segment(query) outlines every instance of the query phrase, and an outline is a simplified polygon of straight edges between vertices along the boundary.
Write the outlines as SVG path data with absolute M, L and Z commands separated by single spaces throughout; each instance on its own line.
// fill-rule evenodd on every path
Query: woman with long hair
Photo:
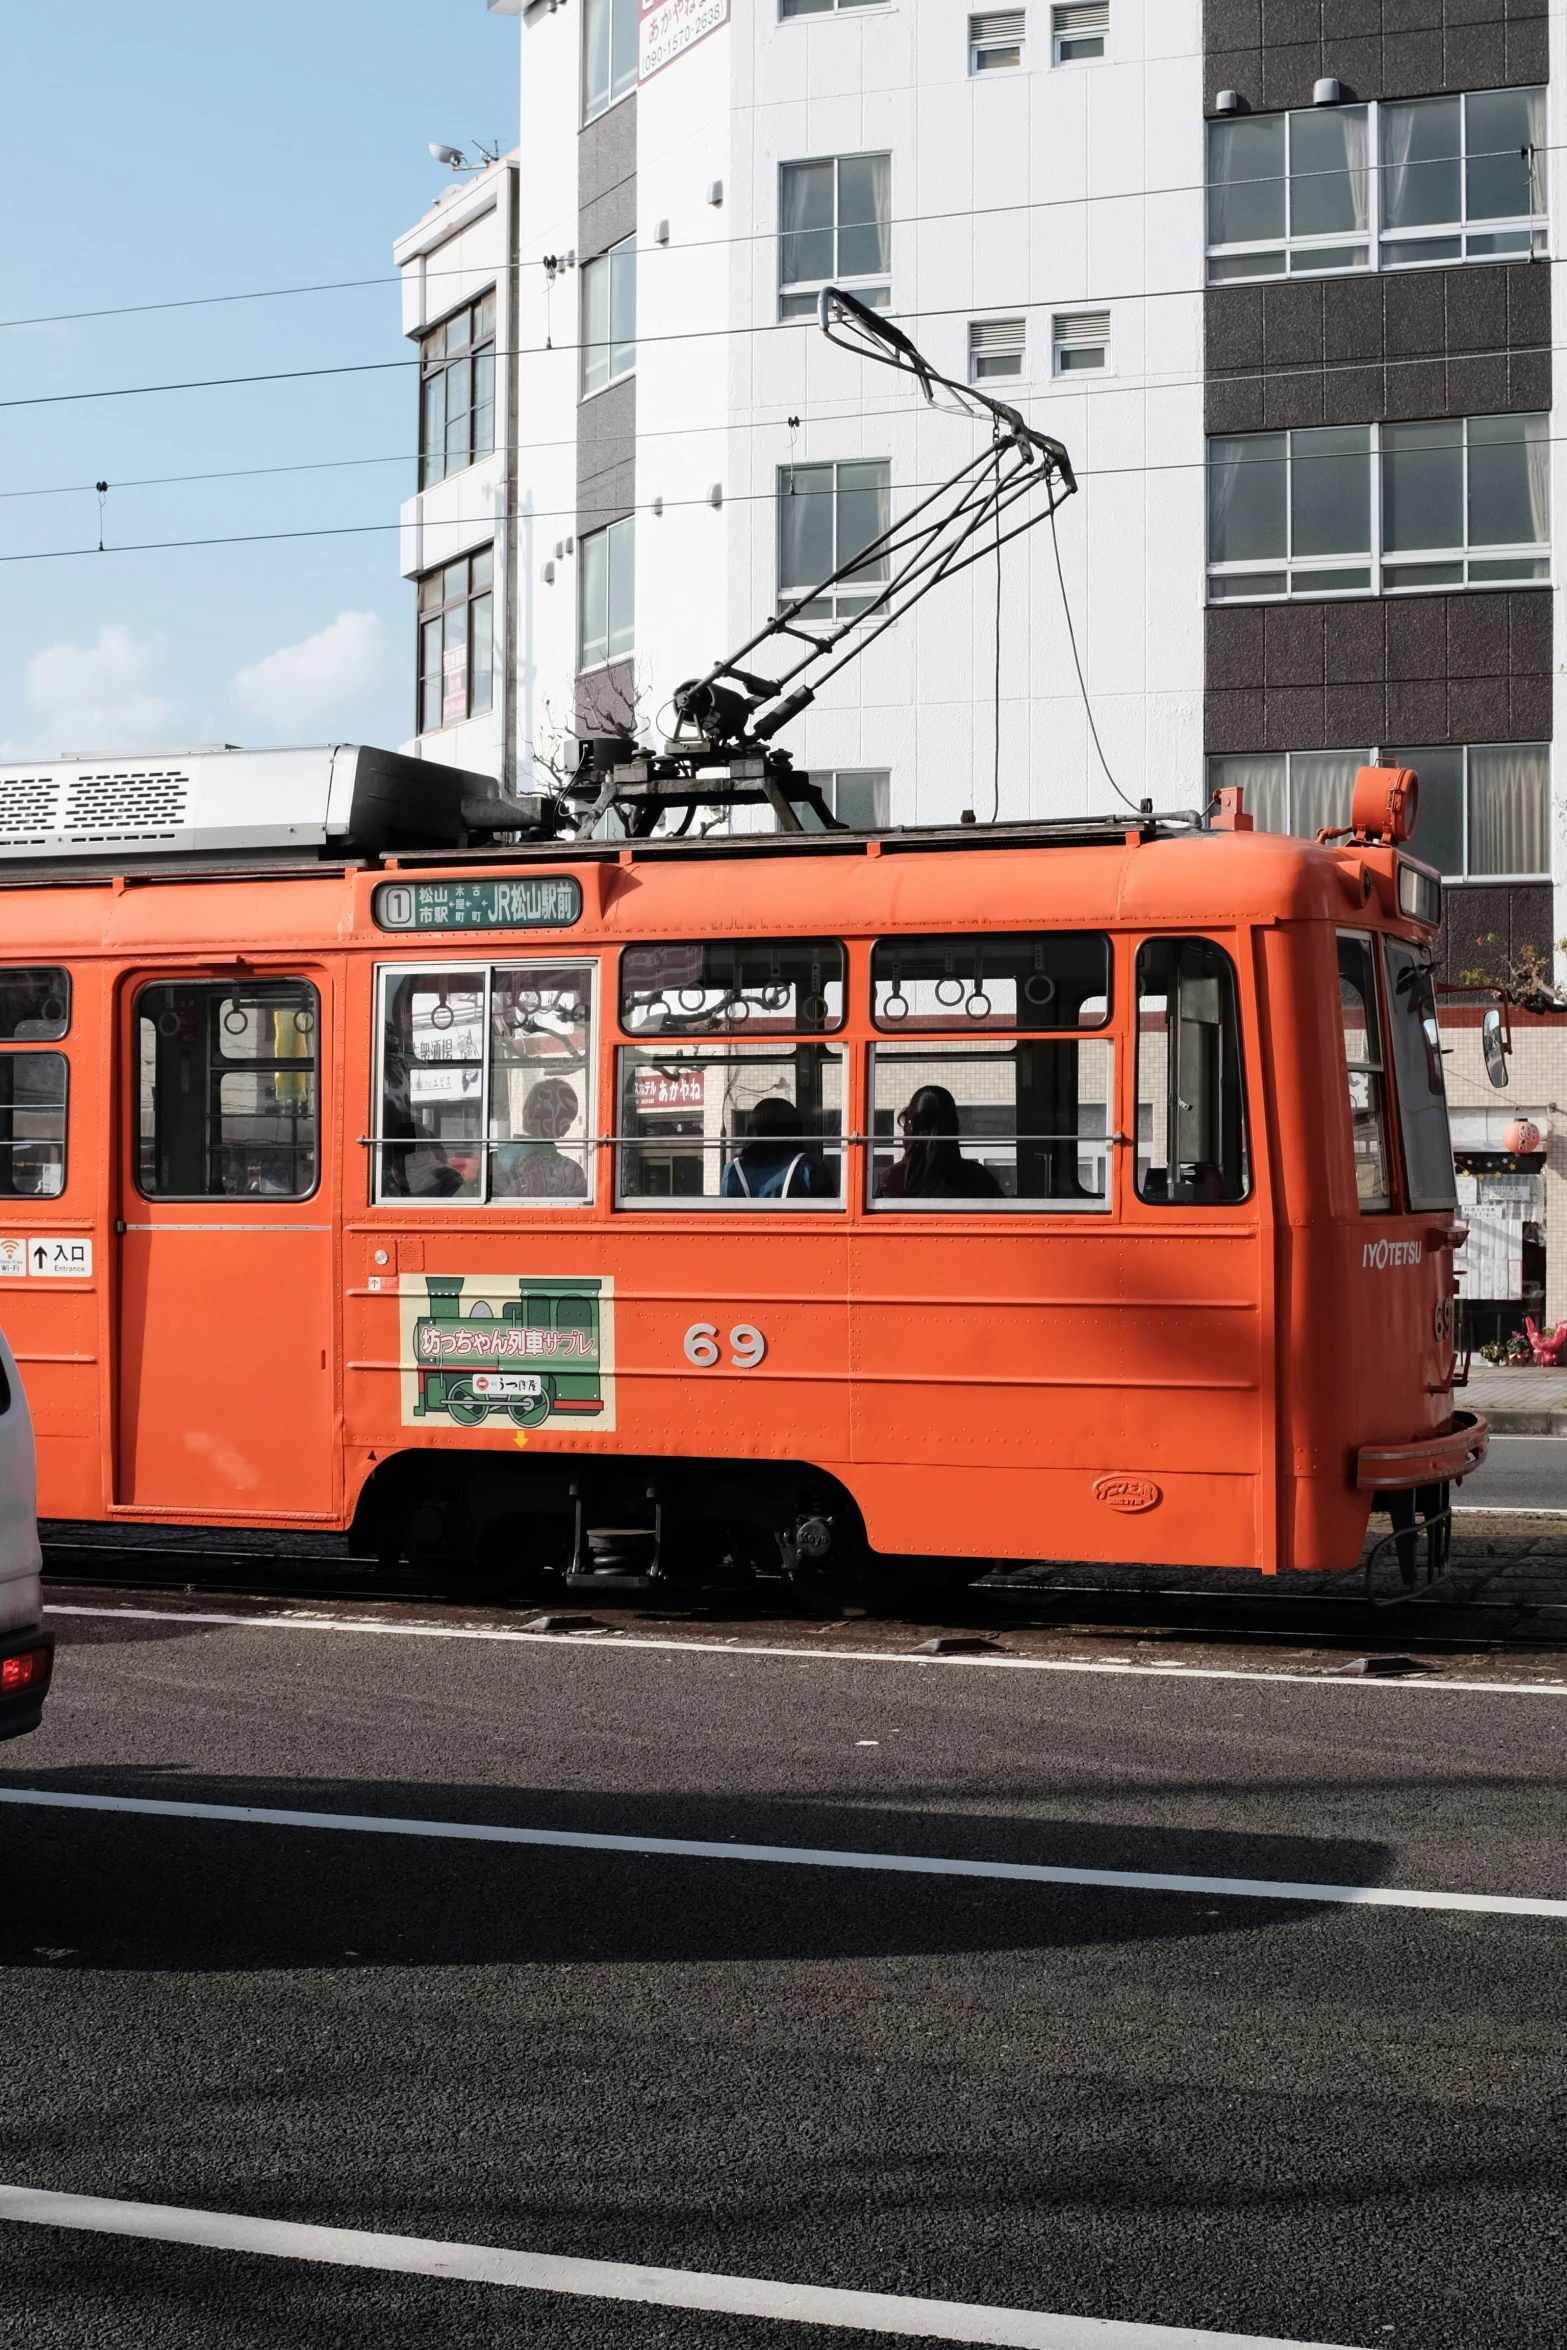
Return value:
M 1002 1188 L 988 1168 L 963 1156 L 958 1141 L 960 1126 L 956 1100 L 947 1088 L 932 1084 L 919 1087 L 897 1120 L 905 1138 L 902 1157 L 882 1173 L 875 1186 L 875 1197 L 882 1199 L 945 1198 L 1002 1198 Z

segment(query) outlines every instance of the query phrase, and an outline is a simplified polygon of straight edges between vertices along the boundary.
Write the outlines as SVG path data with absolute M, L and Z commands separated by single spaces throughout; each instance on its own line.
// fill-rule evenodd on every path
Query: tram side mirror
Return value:
M 1481 1041 L 1487 1076 L 1493 1088 L 1504 1089 L 1510 1084 L 1501 1010 L 1493 1006 L 1484 1012 L 1481 1028 Z

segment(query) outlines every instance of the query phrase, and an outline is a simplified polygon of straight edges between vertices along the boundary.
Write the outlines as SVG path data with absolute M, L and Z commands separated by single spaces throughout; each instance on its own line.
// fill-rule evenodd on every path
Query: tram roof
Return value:
M 371 945 L 390 953 L 529 951 L 629 936 L 861 934 L 889 929 L 1194 926 L 1298 920 L 1393 923 L 1419 937 L 1430 931 L 1399 916 L 1395 850 L 1150 819 L 1005 824 L 866 833 L 740 834 L 720 839 L 558 842 L 343 858 L 264 855 L 210 861 L 170 858 L 0 866 L 9 953 L 149 951 L 217 954 Z M 527 928 L 394 928 L 376 920 L 375 889 L 393 878 L 433 884 L 565 875 L 579 879 L 583 897 L 578 920 Z

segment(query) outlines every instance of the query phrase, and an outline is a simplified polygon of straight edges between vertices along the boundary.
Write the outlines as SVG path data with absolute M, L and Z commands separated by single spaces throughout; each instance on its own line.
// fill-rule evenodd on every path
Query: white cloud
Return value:
M 371 611 L 345 611 L 317 634 L 296 645 L 283 648 L 240 670 L 232 681 L 235 704 L 245 714 L 277 730 L 301 728 L 346 712 L 380 680 L 384 656 L 384 631 L 379 615 Z
M 172 703 L 146 688 L 163 643 L 158 637 L 137 641 L 123 624 L 104 624 L 94 647 L 64 641 L 40 650 L 27 664 L 26 685 L 28 699 L 48 726 L 50 752 L 68 750 L 91 752 L 133 747 L 166 734 L 172 713 Z

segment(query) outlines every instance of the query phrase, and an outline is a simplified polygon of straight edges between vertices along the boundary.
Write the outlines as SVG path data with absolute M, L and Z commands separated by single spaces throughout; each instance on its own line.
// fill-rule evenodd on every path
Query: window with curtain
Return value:
M 1383 521 L 1382 586 L 1387 591 L 1542 580 L 1549 577 L 1549 446 L 1549 418 L 1540 414 L 1495 416 L 1384 425 L 1380 433 Z
M 582 43 L 582 122 L 590 122 L 636 88 L 638 67 L 638 0 L 584 0 Z
M 1415 769 L 1420 783 L 1418 820 L 1409 844 L 1413 854 L 1450 880 L 1481 879 L 1534 880 L 1550 878 L 1550 744 L 1524 743 L 1499 745 L 1386 747 L 1325 752 L 1264 752 L 1215 756 L 1206 761 L 1209 799 L 1222 788 L 1240 786 L 1257 829 L 1312 838 L 1322 829 L 1348 825 L 1356 771 L 1376 761 Z
M 887 308 L 890 296 L 890 153 L 827 158 L 784 164 L 780 172 L 779 315 L 784 319 L 815 317 L 821 286 L 841 282 L 872 307 Z
M 1416 829 L 1410 843 L 1413 853 L 1451 879 L 1482 878 L 1537 879 L 1550 877 L 1550 747 L 1548 743 L 1397 749 L 1384 754 L 1391 762 L 1414 767 L 1420 778 L 1420 806 Z
M 1269 115 L 1228 117 L 1208 124 L 1208 282 L 1451 264 L 1545 251 L 1548 240 L 1544 88 L 1521 88 L 1361 106 L 1316 107 Z
M 778 474 L 778 599 L 781 606 L 830 581 L 802 610 L 802 619 L 847 619 L 865 611 L 889 576 L 886 552 L 869 552 L 890 528 L 890 465 L 885 459 L 784 466 Z M 834 581 L 831 576 L 853 563 L 854 568 Z
M 421 404 L 420 487 L 428 487 L 490 453 L 494 445 L 496 299 L 493 289 L 426 333 L 420 341 Z
M 1245 811 L 1253 816 L 1257 829 L 1314 839 L 1319 831 L 1349 824 L 1355 773 L 1374 756 L 1369 749 L 1322 752 L 1284 752 L 1218 756 L 1207 760 L 1207 777 L 1210 799 L 1220 788 L 1242 786 Z
M 581 266 L 581 393 L 586 398 L 633 373 L 636 363 L 636 241 L 634 235 Z
M 1550 579 L 1549 418 L 1529 413 L 1213 437 L 1208 443 L 1209 602 L 1428 591 L 1542 581 Z M 1373 543 L 1373 466 L 1379 468 L 1380 540 Z
M 1231 117 L 1208 125 L 1208 229 L 1210 282 L 1363 269 L 1372 263 L 1369 108 L 1335 106 L 1262 117 Z
M 1539 87 L 1484 92 L 1385 104 L 1380 107 L 1381 267 L 1398 268 L 1543 252 L 1546 244 L 1545 91 Z
M 1368 592 L 1371 587 L 1371 427 L 1351 426 L 1214 438 L 1208 445 L 1209 529 L 1209 595 L 1211 601 Z

